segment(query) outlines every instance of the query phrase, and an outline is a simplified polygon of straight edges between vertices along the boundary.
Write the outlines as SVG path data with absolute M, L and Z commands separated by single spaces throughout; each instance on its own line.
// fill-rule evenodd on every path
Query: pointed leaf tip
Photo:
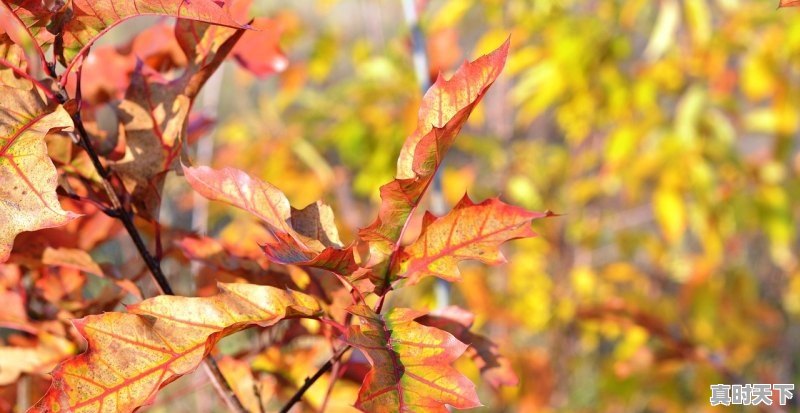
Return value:
M 467 195 L 444 217 L 428 219 L 419 239 L 410 245 L 401 249 L 400 258 L 392 273 L 413 283 L 426 276 L 434 276 L 451 281 L 461 280 L 457 264 L 462 260 L 473 259 L 492 265 L 504 263 L 505 258 L 498 248 L 506 241 L 518 238 L 532 237 L 536 235 L 530 227 L 531 221 L 545 216 L 545 214 L 528 211 L 522 208 L 505 204 L 497 198 L 490 198 L 476 205 Z
M 448 80 L 440 76 L 424 96 L 419 110 L 416 130 L 405 140 L 397 162 L 396 179 L 380 188 L 381 204 L 378 216 L 370 226 L 360 229 L 359 236 L 369 247 L 368 277 L 374 284 L 379 295 L 387 290 L 392 280 L 386 279 L 381 268 L 398 246 L 400 237 L 412 213 L 418 206 L 447 152 L 470 115 L 499 75 L 505 64 L 510 44 L 508 39 L 494 51 L 471 62 L 466 62 Z

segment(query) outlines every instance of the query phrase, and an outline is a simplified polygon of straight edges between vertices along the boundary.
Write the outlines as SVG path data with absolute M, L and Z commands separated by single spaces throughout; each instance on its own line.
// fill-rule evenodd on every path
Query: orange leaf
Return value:
M 418 319 L 419 323 L 446 331 L 452 334 L 461 341 L 469 346 L 468 352 L 472 354 L 472 359 L 476 361 L 482 377 L 492 386 L 496 388 L 502 385 L 509 386 L 516 386 L 519 380 L 515 372 L 511 369 L 509 360 L 498 352 L 497 345 L 488 338 L 470 331 L 474 320 L 474 315 L 465 310 L 454 306 L 438 310 Z
M 457 264 L 462 260 L 473 259 L 489 264 L 499 264 L 506 261 L 499 249 L 500 245 L 508 240 L 536 236 L 530 227 L 531 220 L 547 216 L 547 214 L 528 211 L 524 209 L 506 204 L 496 198 L 488 199 L 479 204 L 474 204 L 466 194 L 447 216 L 438 218 L 428 212 L 423 219 L 423 228 L 420 237 L 412 244 L 401 249 L 395 270 L 390 272 L 398 277 L 408 279 L 412 285 L 427 276 L 434 276 L 450 281 L 457 281 L 461 279 Z
M 245 172 L 232 168 L 217 170 L 204 166 L 196 167 L 183 166 L 184 175 L 193 189 L 208 199 L 224 202 L 250 212 L 265 223 L 273 236 L 274 241 L 263 246 L 269 259 L 279 263 L 318 267 L 342 274 L 350 274 L 356 267 L 351 247 L 342 248 L 330 208 L 320 202 L 312 204 L 301 210 L 293 210 L 286 196 L 275 186 L 250 176 Z
M 279 21 L 256 16 L 249 25 L 250 30 L 246 31 L 231 53 L 234 59 L 246 70 L 259 77 L 264 77 L 285 70 L 288 65 L 288 60 L 280 48 L 279 42 L 282 29 Z M 236 20 L 247 21 L 252 4 L 252 0 L 236 0 L 231 5 L 231 13 Z
M 281 31 L 274 20 L 263 18 L 256 18 L 251 25 L 254 30 L 247 30 L 231 54 L 242 67 L 259 77 L 264 77 L 285 70 L 288 66 L 288 60 L 279 47 L 279 40 Z
M 469 115 L 485 94 L 500 73 L 505 63 L 509 45 L 508 40 L 496 50 L 474 61 L 466 63 L 447 81 L 440 76 L 424 96 L 419 112 L 417 128 L 405 141 L 398 160 L 396 179 L 380 188 L 382 202 L 377 219 L 369 226 L 358 231 L 361 239 L 368 242 L 371 255 L 369 266 L 375 269 L 369 276 L 381 294 L 388 286 L 388 280 L 384 279 L 385 270 L 377 267 L 388 264 L 384 261 L 397 247 L 398 242 L 410 216 L 421 200 L 443 159 Z
M 62 248 L 56 248 L 46 247 L 42 256 L 42 264 L 48 265 L 65 267 L 74 269 L 100 276 L 104 275 L 103 271 L 87 252 L 80 249 Z
M 122 176 L 124 184 L 132 194 L 138 212 L 147 218 L 155 217 L 160 203 L 160 195 L 165 175 L 171 168 L 179 153 L 180 143 L 186 140 L 187 130 L 187 120 L 193 101 L 202 86 L 224 60 L 244 31 L 217 27 L 179 19 L 175 28 L 176 37 L 189 62 L 181 76 L 171 81 L 165 81 L 160 75 L 140 64 L 134 72 L 124 100 L 118 104 L 116 109 L 123 126 L 127 147 L 124 157 L 111 166 Z
M 356 404 L 359 409 L 370 412 L 448 412 L 446 405 L 461 409 L 481 406 L 477 397 L 474 384 L 467 378 L 455 370 L 451 365 L 468 347 L 449 333 L 433 327 L 424 326 L 414 321 L 425 314 L 409 309 L 397 308 L 385 315 L 378 314 L 365 306 L 353 306 L 348 311 L 362 319 L 363 324 L 350 327 L 346 334 L 346 341 L 363 352 L 373 367 L 365 377 Z
M 70 68 L 76 57 L 89 47 L 103 34 L 111 28 L 123 21 L 136 16 L 153 15 L 169 16 L 238 28 L 243 27 L 230 16 L 228 4 L 213 0 L 130 0 L 126 1 L 104 0 L 73 0 L 69 2 L 52 2 L 63 6 L 50 9 L 40 0 L 9 0 L 9 7 L 25 25 L 41 50 L 46 50 L 55 38 L 49 31 L 60 30 L 62 34 L 63 52 L 62 64 Z
M 25 27 L 7 10 L 3 4 L 0 4 L 0 57 L 5 63 L 0 65 L 0 84 L 26 89 L 30 86 L 30 82 L 24 79 L 19 79 L 18 75 L 14 73 L 13 67 L 25 73 L 29 66 L 26 54 L 21 46 L 25 33 Z
M 45 396 L 32 408 L 31 412 L 92 411 L 130 412 L 151 402 L 159 389 L 177 378 L 194 370 L 220 338 L 252 325 L 270 326 L 285 318 L 312 317 L 321 314 L 321 306 L 315 298 L 301 293 L 269 287 L 244 284 L 220 284 L 221 293 L 205 298 L 168 296 L 159 296 L 128 307 L 128 313 L 108 313 L 90 316 L 74 321 L 74 325 L 88 342 L 87 351 L 60 364 L 53 373 L 53 382 Z
M 779 7 L 799 7 L 800 5 L 800 0 L 780 0 Z
M 56 196 L 57 174 L 55 167 L 48 156 L 44 138 L 48 132 L 72 127 L 71 118 L 61 106 L 49 105 L 44 102 L 32 85 L 28 90 L 19 89 L 0 83 L 0 168 L 0 231 L 0 262 L 7 261 L 15 236 L 23 231 L 34 231 L 40 229 L 64 225 L 79 215 L 63 210 Z

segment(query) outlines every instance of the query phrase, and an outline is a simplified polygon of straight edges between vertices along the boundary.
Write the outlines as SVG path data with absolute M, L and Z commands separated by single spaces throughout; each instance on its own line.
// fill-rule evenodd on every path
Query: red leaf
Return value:
M 281 31 L 276 21 L 264 18 L 256 18 L 251 25 L 254 30 L 248 30 L 242 37 L 231 54 L 241 66 L 255 75 L 260 77 L 264 77 L 285 70 L 288 65 L 288 60 L 279 47 L 279 42 Z
M 219 339 L 252 325 L 271 326 L 283 319 L 318 316 L 322 311 L 317 299 L 304 294 L 268 287 L 243 284 L 220 285 L 221 291 L 218 295 L 202 298 L 159 296 L 128 307 L 128 313 L 114 312 L 91 316 L 75 321 L 74 325 L 88 342 L 87 351 L 60 364 L 53 373 L 53 382 L 47 393 L 30 411 L 35 412 L 109 411 L 120 412 L 131 412 L 143 405 L 150 403 L 158 390 L 181 376 L 194 370 Z
M 511 368 L 508 359 L 499 354 L 496 344 L 487 337 L 471 332 L 474 316 L 467 311 L 457 307 L 447 307 L 422 317 L 417 320 L 420 324 L 437 328 L 449 332 L 464 343 L 470 346 L 468 351 L 476 362 L 483 378 L 494 388 L 502 386 L 516 386 L 519 380 L 516 374 Z
M 274 241 L 264 246 L 265 252 L 270 259 L 278 263 L 317 267 L 345 275 L 354 271 L 356 267 L 351 247 L 342 248 L 330 208 L 320 203 L 310 205 L 302 210 L 292 210 L 288 199 L 278 188 L 266 182 L 251 177 L 244 172 L 233 168 L 224 168 L 218 171 L 205 166 L 193 167 L 183 166 L 184 175 L 193 189 L 208 199 L 225 202 L 249 212 L 263 221 L 272 234 Z
M 347 332 L 345 340 L 365 354 L 373 368 L 365 377 L 355 406 L 366 412 L 419 412 L 448 413 L 447 405 L 460 409 L 476 407 L 481 405 L 472 382 L 450 366 L 468 347 L 449 333 L 433 327 L 424 326 L 414 321 L 425 314 L 409 309 L 397 308 L 385 315 L 378 314 L 365 306 L 354 306 L 348 310 L 363 321 L 362 325 L 351 326 Z
M 227 4 L 213 0 L 130 0 L 126 1 L 106 0 L 71 0 L 60 10 L 48 10 L 41 0 L 10 0 L 9 5 L 11 9 L 25 25 L 40 48 L 45 49 L 53 42 L 54 36 L 46 29 L 55 30 L 60 29 L 62 34 L 63 50 L 62 63 L 70 69 L 76 57 L 89 47 L 106 31 L 123 21 L 133 17 L 147 15 L 157 15 L 168 16 L 237 28 L 243 27 L 231 17 Z
M 29 89 L 25 90 L 0 84 L 0 168 L 0 241 L 0 262 L 5 262 L 8 258 L 15 237 L 21 232 L 64 225 L 79 215 L 63 210 L 56 196 L 57 174 L 55 167 L 48 156 L 44 138 L 48 132 L 72 127 L 72 119 L 61 106 L 47 105 L 41 98 L 29 81 Z
M 447 216 L 438 218 L 427 212 L 424 218 L 422 233 L 416 241 L 398 252 L 400 258 L 391 273 L 399 277 L 408 279 L 412 285 L 425 276 L 434 276 L 451 281 L 460 281 L 460 275 L 457 265 L 461 260 L 474 259 L 489 264 L 498 264 L 506 262 L 498 247 L 507 240 L 536 236 L 530 227 L 531 220 L 547 216 L 546 213 L 531 212 L 524 209 L 506 204 L 495 198 L 488 199 L 479 204 L 474 204 L 466 194 Z
M 375 285 L 379 294 L 385 292 L 390 282 L 385 276 L 388 256 L 397 249 L 399 240 L 411 214 L 415 210 L 433 178 L 444 157 L 469 115 L 500 73 L 505 63 L 509 45 L 508 40 L 496 50 L 472 62 L 466 63 L 448 80 L 439 77 L 423 98 L 419 113 L 417 128 L 405 141 L 398 160 L 396 179 L 380 188 L 382 202 L 378 216 L 372 224 L 359 232 L 361 239 L 368 242 L 371 256 L 368 265 L 370 269 L 368 275 Z

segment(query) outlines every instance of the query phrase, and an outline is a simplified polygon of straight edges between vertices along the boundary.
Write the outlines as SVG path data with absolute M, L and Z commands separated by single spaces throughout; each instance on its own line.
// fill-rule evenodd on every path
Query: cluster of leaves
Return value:
M 794 344 L 800 312 L 799 221 L 800 156 L 796 150 L 800 111 L 798 9 L 776 9 L 777 2 L 750 0 L 649 1 L 645 0 L 481 1 L 431 0 L 420 15 L 433 68 L 448 71 L 464 56 L 484 54 L 511 33 L 513 39 L 505 72 L 470 119 L 451 150 L 443 170 L 443 196 L 449 205 L 457 204 L 465 187 L 477 198 L 500 192 L 511 202 L 534 210 L 552 207 L 570 218 L 550 222 L 544 237 L 514 243 L 507 251 L 510 263 L 500 278 L 493 268 L 461 265 L 463 282 L 453 285 L 451 300 L 477 313 L 475 326 L 498 342 L 522 381 L 518 389 L 494 393 L 479 384 L 482 400 L 494 410 L 531 411 L 549 408 L 566 411 L 701 410 L 708 405 L 708 385 L 723 382 L 798 382 L 800 353 Z M 346 1 L 319 1 L 313 6 L 274 7 L 293 20 L 284 43 L 296 58 L 277 84 L 250 84 L 272 98 L 243 101 L 221 128 L 242 141 L 263 135 L 243 130 L 255 126 L 275 138 L 261 145 L 294 155 L 294 165 L 265 165 L 262 153 L 236 154 L 235 143 L 220 145 L 221 153 L 277 182 L 315 182 L 302 191 L 289 189 L 291 199 L 327 195 L 341 204 L 351 196 L 356 206 L 342 209 L 367 211 L 363 198 L 395 171 L 387 150 L 416 120 L 415 78 L 407 56 L 408 30 L 393 17 L 400 12 L 398 4 L 362 7 Z M 418 287 L 394 298 L 407 307 L 436 306 L 432 280 L 422 280 Z M 307 146 L 317 147 L 331 169 L 319 168 L 304 151 Z M 223 210 L 211 211 L 220 228 L 240 225 Z M 370 15 L 345 29 L 336 18 L 347 13 Z M 285 124 L 280 130 L 271 129 L 268 122 L 277 117 Z M 461 369 L 475 379 L 478 371 Z
M 458 262 L 471 259 L 494 265 L 505 261 L 498 247 L 507 240 L 534 236 L 530 221 L 547 215 L 508 205 L 494 197 L 475 204 L 467 195 L 445 216 L 424 215 L 418 237 L 404 244 L 403 237 L 456 136 L 504 67 L 510 43 L 462 67 L 447 81 L 441 76 L 422 99 L 414 131 L 401 147 L 394 179 L 380 189 L 381 203 L 376 221 L 360 230 L 347 246 L 340 239 L 331 208 L 320 201 L 296 210 L 281 190 L 238 169 L 191 166 L 185 148 L 208 129 L 209 120 L 190 111 L 201 88 L 228 57 L 260 77 L 285 68 L 287 62 L 277 47 L 276 23 L 262 18 L 249 19 L 250 1 L 174 0 L 74 1 L 3 0 L 0 17 L 0 224 L 0 296 L 5 304 L 0 319 L 5 345 L 0 348 L 0 385 L 16 381 L 20 374 L 45 374 L 56 363 L 49 388 L 31 411 L 132 411 L 153 401 L 159 388 L 194 370 L 222 338 L 253 325 L 275 334 L 274 345 L 320 339 L 329 345 L 330 386 L 349 369 L 350 380 L 362 383 L 356 399 L 348 401 L 364 411 L 447 411 L 447 405 L 464 409 L 480 405 L 473 383 L 450 365 L 468 349 L 491 385 L 516 384 L 515 374 L 490 340 L 470 331 L 473 315 L 455 307 L 430 314 L 402 307 L 384 311 L 387 293 L 430 277 L 459 281 Z M 166 179 L 176 170 L 200 196 L 239 208 L 260 222 L 261 244 L 226 243 L 158 223 Z M 258 381 L 233 358 L 220 365 L 243 406 L 259 412 L 305 386 L 300 383 Z M 208 293 L 209 286 L 232 277 L 237 282 L 219 284 L 219 293 L 194 298 L 174 296 L 158 264 L 167 256 L 203 267 L 197 278 L 197 290 Z M 144 14 L 179 18 L 174 23 L 158 22 L 125 45 L 93 47 L 94 42 L 121 21 Z M 140 255 L 126 258 L 123 265 L 98 264 L 88 252 L 120 240 L 124 228 Z M 124 312 L 112 312 L 124 298 L 146 296 L 135 282 L 149 271 L 165 294 L 127 306 Z M 137 227 L 152 228 L 155 247 L 150 253 Z M 299 318 L 307 320 L 278 331 L 276 322 Z M 87 281 L 89 275 L 105 280 L 100 287 Z M 84 339 L 87 350 L 71 357 Z M 361 356 L 344 357 L 350 347 Z

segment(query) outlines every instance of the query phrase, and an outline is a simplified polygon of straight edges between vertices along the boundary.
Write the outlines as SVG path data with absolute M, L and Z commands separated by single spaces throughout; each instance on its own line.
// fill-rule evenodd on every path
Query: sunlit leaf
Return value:
M 218 340 L 225 336 L 252 325 L 266 327 L 288 318 L 318 316 L 321 311 L 320 305 L 312 296 L 271 287 L 242 284 L 220 284 L 221 292 L 217 295 L 205 298 L 159 296 L 128 307 L 128 313 L 108 313 L 90 316 L 73 322 L 75 326 L 88 342 L 87 351 L 60 364 L 53 373 L 53 383 L 45 396 L 32 408 L 32 412 L 96 411 L 101 412 L 130 412 L 151 402 L 159 389 L 183 375 L 193 371 Z
M 44 138 L 48 132 L 71 128 L 72 121 L 68 113 L 60 106 L 45 103 L 35 89 L 23 90 L 0 84 L 0 164 L 0 223 L 0 262 L 7 261 L 15 236 L 23 231 L 30 231 L 63 225 L 79 215 L 63 210 L 56 196 L 57 178 L 56 169 L 48 156 Z
M 377 268 L 384 263 L 386 257 L 395 249 L 409 217 L 418 204 L 432 180 L 444 157 L 467 118 L 500 73 L 504 65 L 510 44 L 506 42 L 493 52 L 472 62 L 466 63 L 447 81 L 441 76 L 425 94 L 419 111 L 417 128 L 405 141 L 398 160 L 395 180 L 381 187 L 381 205 L 378 216 L 371 225 L 360 230 L 359 234 L 363 240 L 369 242 L 371 256 L 370 264 L 375 270 L 369 276 L 380 292 L 387 288 L 389 280 L 385 280 L 386 271 Z
M 181 142 L 186 141 L 188 116 L 194 100 L 203 85 L 224 60 L 242 34 L 243 30 L 218 30 L 213 26 L 180 19 L 175 28 L 178 41 L 189 62 L 179 78 L 169 81 L 140 64 L 134 72 L 124 99 L 117 105 L 116 110 L 123 127 L 127 148 L 124 157 L 113 164 L 112 168 L 120 173 L 128 190 L 133 194 L 139 213 L 148 218 L 156 217 L 165 174 L 170 170 L 179 154 Z
M 238 28 L 242 27 L 240 23 L 235 21 L 229 13 L 229 5 L 219 1 L 209 0 L 167 0 L 163 1 L 143 0 L 114 1 L 110 0 L 74 0 L 70 2 L 50 2 L 51 9 L 46 2 L 38 0 L 10 0 L 9 4 L 10 8 L 26 26 L 42 50 L 46 49 L 53 42 L 55 37 L 51 32 L 60 32 L 62 38 L 63 58 L 61 63 L 66 66 L 71 66 L 76 57 L 89 47 L 106 31 L 123 21 L 136 16 L 151 15 L 169 16 Z
M 433 312 L 418 319 L 420 324 L 437 328 L 449 332 L 462 342 L 469 346 L 468 353 L 477 364 L 483 378 L 492 386 L 496 388 L 500 386 L 516 386 L 519 381 L 518 377 L 511 367 L 509 360 L 500 354 L 496 344 L 487 337 L 470 331 L 474 320 L 474 315 L 458 307 L 448 307 Z
M 428 212 L 423 219 L 423 228 L 419 239 L 412 244 L 401 249 L 396 269 L 393 273 L 414 283 L 425 276 L 434 276 L 451 281 L 460 280 L 460 275 L 457 264 L 461 260 L 474 259 L 489 264 L 504 263 L 505 259 L 499 249 L 501 244 L 512 239 L 536 236 L 530 225 L 533 219 L 545 217 L 546 213 L 529 212 L 524 209 L 506 204 L 495 197 L 475 205 L 466 195 L 446 216 L 438 218 Z
M 229 168 L 218 170 L 203 166 L 197 167 L 184 166 L 183 171 L 189 184 L 199 193 L 209 199 L 227 203 L 249 212 L 265 223 L 275 239 L 264 246 L 267 257 L 276 262 L 317 267 L 347 275 L 356 268 L 351 248 L 342 248 L 330 209 L 322 203 L 312 204 L 301 210 L 292 210 L 288 199 L 278 188 L 268 183 L 252 177 L 240 170 Z
M 397 308 L 385 315 L 377 314 L 365 306 L 354 306 L 349 311 L 361 319 L 362 324 L 350 327 L 346 335 L 346 342 L 364 352 L 373 368 L 364 379 L 355 407 L 368 412 L 448 412 L 446 405 L 461 409 L 480 406 L 474 386 L 467 378 L 456 371 L 451 365 L 468 347 L 446 331 L 424 326 L 414 320 L 425 314 L 409 309 Z

